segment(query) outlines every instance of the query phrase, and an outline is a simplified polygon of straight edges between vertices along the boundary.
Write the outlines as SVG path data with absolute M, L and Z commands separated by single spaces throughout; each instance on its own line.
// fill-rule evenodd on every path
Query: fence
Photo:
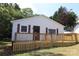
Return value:
M 72 45 L 76 43 L 78 43 L 79 39 L 79 34 L 72 33 L 68 34 L 62 34 L 54 35 L 46 34 L 48 35 L 42 34 L 40 34 L 40 41 L 33 41 L 32 38 L 33 40 L 33 35 L 31 34 L 25 34 L 27 33 L 21 34 L 23 33 L 19 34 L 17 33 L 16 37 L 16 41 L 14 43 L 13 41 L 12 47 L 13 45 L 13 52 L 19 52 L 31 50 L 39 49 L 40 47 L 40 49 L 43 48 L 47 48 L 57 46 L 67 46 Z M 29 39 L 30 39 L 30 40 L 29 41 Z

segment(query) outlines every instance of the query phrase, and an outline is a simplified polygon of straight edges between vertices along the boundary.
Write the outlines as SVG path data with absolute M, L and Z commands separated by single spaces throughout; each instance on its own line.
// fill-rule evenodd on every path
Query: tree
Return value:
M 11 17 L 8 10 L 5 8 L 0 8 L 0 38 L 3 37 L 4 37 L 8 36 L 9 32 L 9 22 L 11 18 Z
M 72 11 L 67 11 L 67 9 L 66 8 L 61 6 L 58 10 L 58 11 L 55 12 L 53 16 L 50 16 L 50 18 L 64 25 L 66 29 L 70 28 L 71 31 L 71 27 L 73 29 L 76 22 L 76 17 L 77 17 L 75 13 Z
M 12 30 L 11 32 L 12 28 L 12 25 L 10 21 L 13 20 L 19 19 L 27 17 L 33 16 L 33 12 L 31 8 L 26 8 L 21 10 L 18 4 L 14 3 L 0 3 L 0 38 L 1 40 L 5 38 L 11 38 L 11 34 Z
M 15 3 L 14 6 L 15 4 L 15 9 L 16 9 L 20 10 L 20 6 L 19 8 L 18 4 Z
M 68 26 L 74 26 L 76 24 L 76 20 L 77 16 L 76 15 L 74 12 L 68 12 L 68 24 L 67 22 Z
M 25 8 L 23 9 L 22 10 L 23 15 L 26 19 L 26 17 L 30 17 L 33 16 L 33 12 L 31 8 Z
M 12 26 L 10 21 L 13 20 L 19 19 L 23 18 L 23 17 L 22 13 L 20 9 L 18 9 L 19 7 L 17 4 L 18 8 L 14 6 L 16 6 L 16 4 L 8 3 L 0 3 L 0 38 L 10 38 L 11 36 L 11 30 Z

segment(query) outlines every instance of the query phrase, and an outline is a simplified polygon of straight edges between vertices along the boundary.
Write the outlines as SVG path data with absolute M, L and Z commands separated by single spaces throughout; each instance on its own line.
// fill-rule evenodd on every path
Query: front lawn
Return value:
M 11 42 L 1 41 L 0 42 L 0 48 L 7 46 L 11 46 Z
M 79 44 L 75 45 L 67 47 L 59 47 L 55 48 L 43 49 L 29 52 L 18 54 L 15 55 L 18 56 L 79 56 Z
M 6 49 L 6 47 L 7 47 L 11 46 L 11 42 L 4 41 L 0 41 L 0 56 L 5 56 L 9 55 L 9 53 Z

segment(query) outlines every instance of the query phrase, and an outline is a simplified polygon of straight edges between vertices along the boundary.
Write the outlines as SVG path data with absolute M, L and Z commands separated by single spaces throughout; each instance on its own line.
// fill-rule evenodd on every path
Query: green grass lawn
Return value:
M 43 49 L 29 52 L 24 53 L 16 54 L 16 56 L 79 56 L 79 44 L 75 45 L 67 47 L 59 47 L 55 48 Z

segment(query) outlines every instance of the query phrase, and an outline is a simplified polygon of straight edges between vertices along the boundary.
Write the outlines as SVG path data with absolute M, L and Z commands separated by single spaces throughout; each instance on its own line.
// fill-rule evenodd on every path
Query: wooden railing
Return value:
M 33 33 L 15 33 L 15 41 L 33 41 Z M 40 40 L 46 40 L 46 34 L 42 33 L 40 33 Z
M 75 44 L 79 42 L 79 34 L 72 33 L 66 34 L 50 35 L 50 34 L 45 35 L 47 34 L 40 34 L 40 40 L 39 41 L 35 41 L 31 40 L 33 39 L 33 34 L 31 33 L 32 34 L 21 33 L 17 33 L 16 36 L 16 41 L 12 43 L 13 51 L 14 52 L 21 51 L 19 52 L 23 51 L 34 50 L 39 48 L 42 49 L 40 48 L 45 48 L 57 46 L 67 46 Z

